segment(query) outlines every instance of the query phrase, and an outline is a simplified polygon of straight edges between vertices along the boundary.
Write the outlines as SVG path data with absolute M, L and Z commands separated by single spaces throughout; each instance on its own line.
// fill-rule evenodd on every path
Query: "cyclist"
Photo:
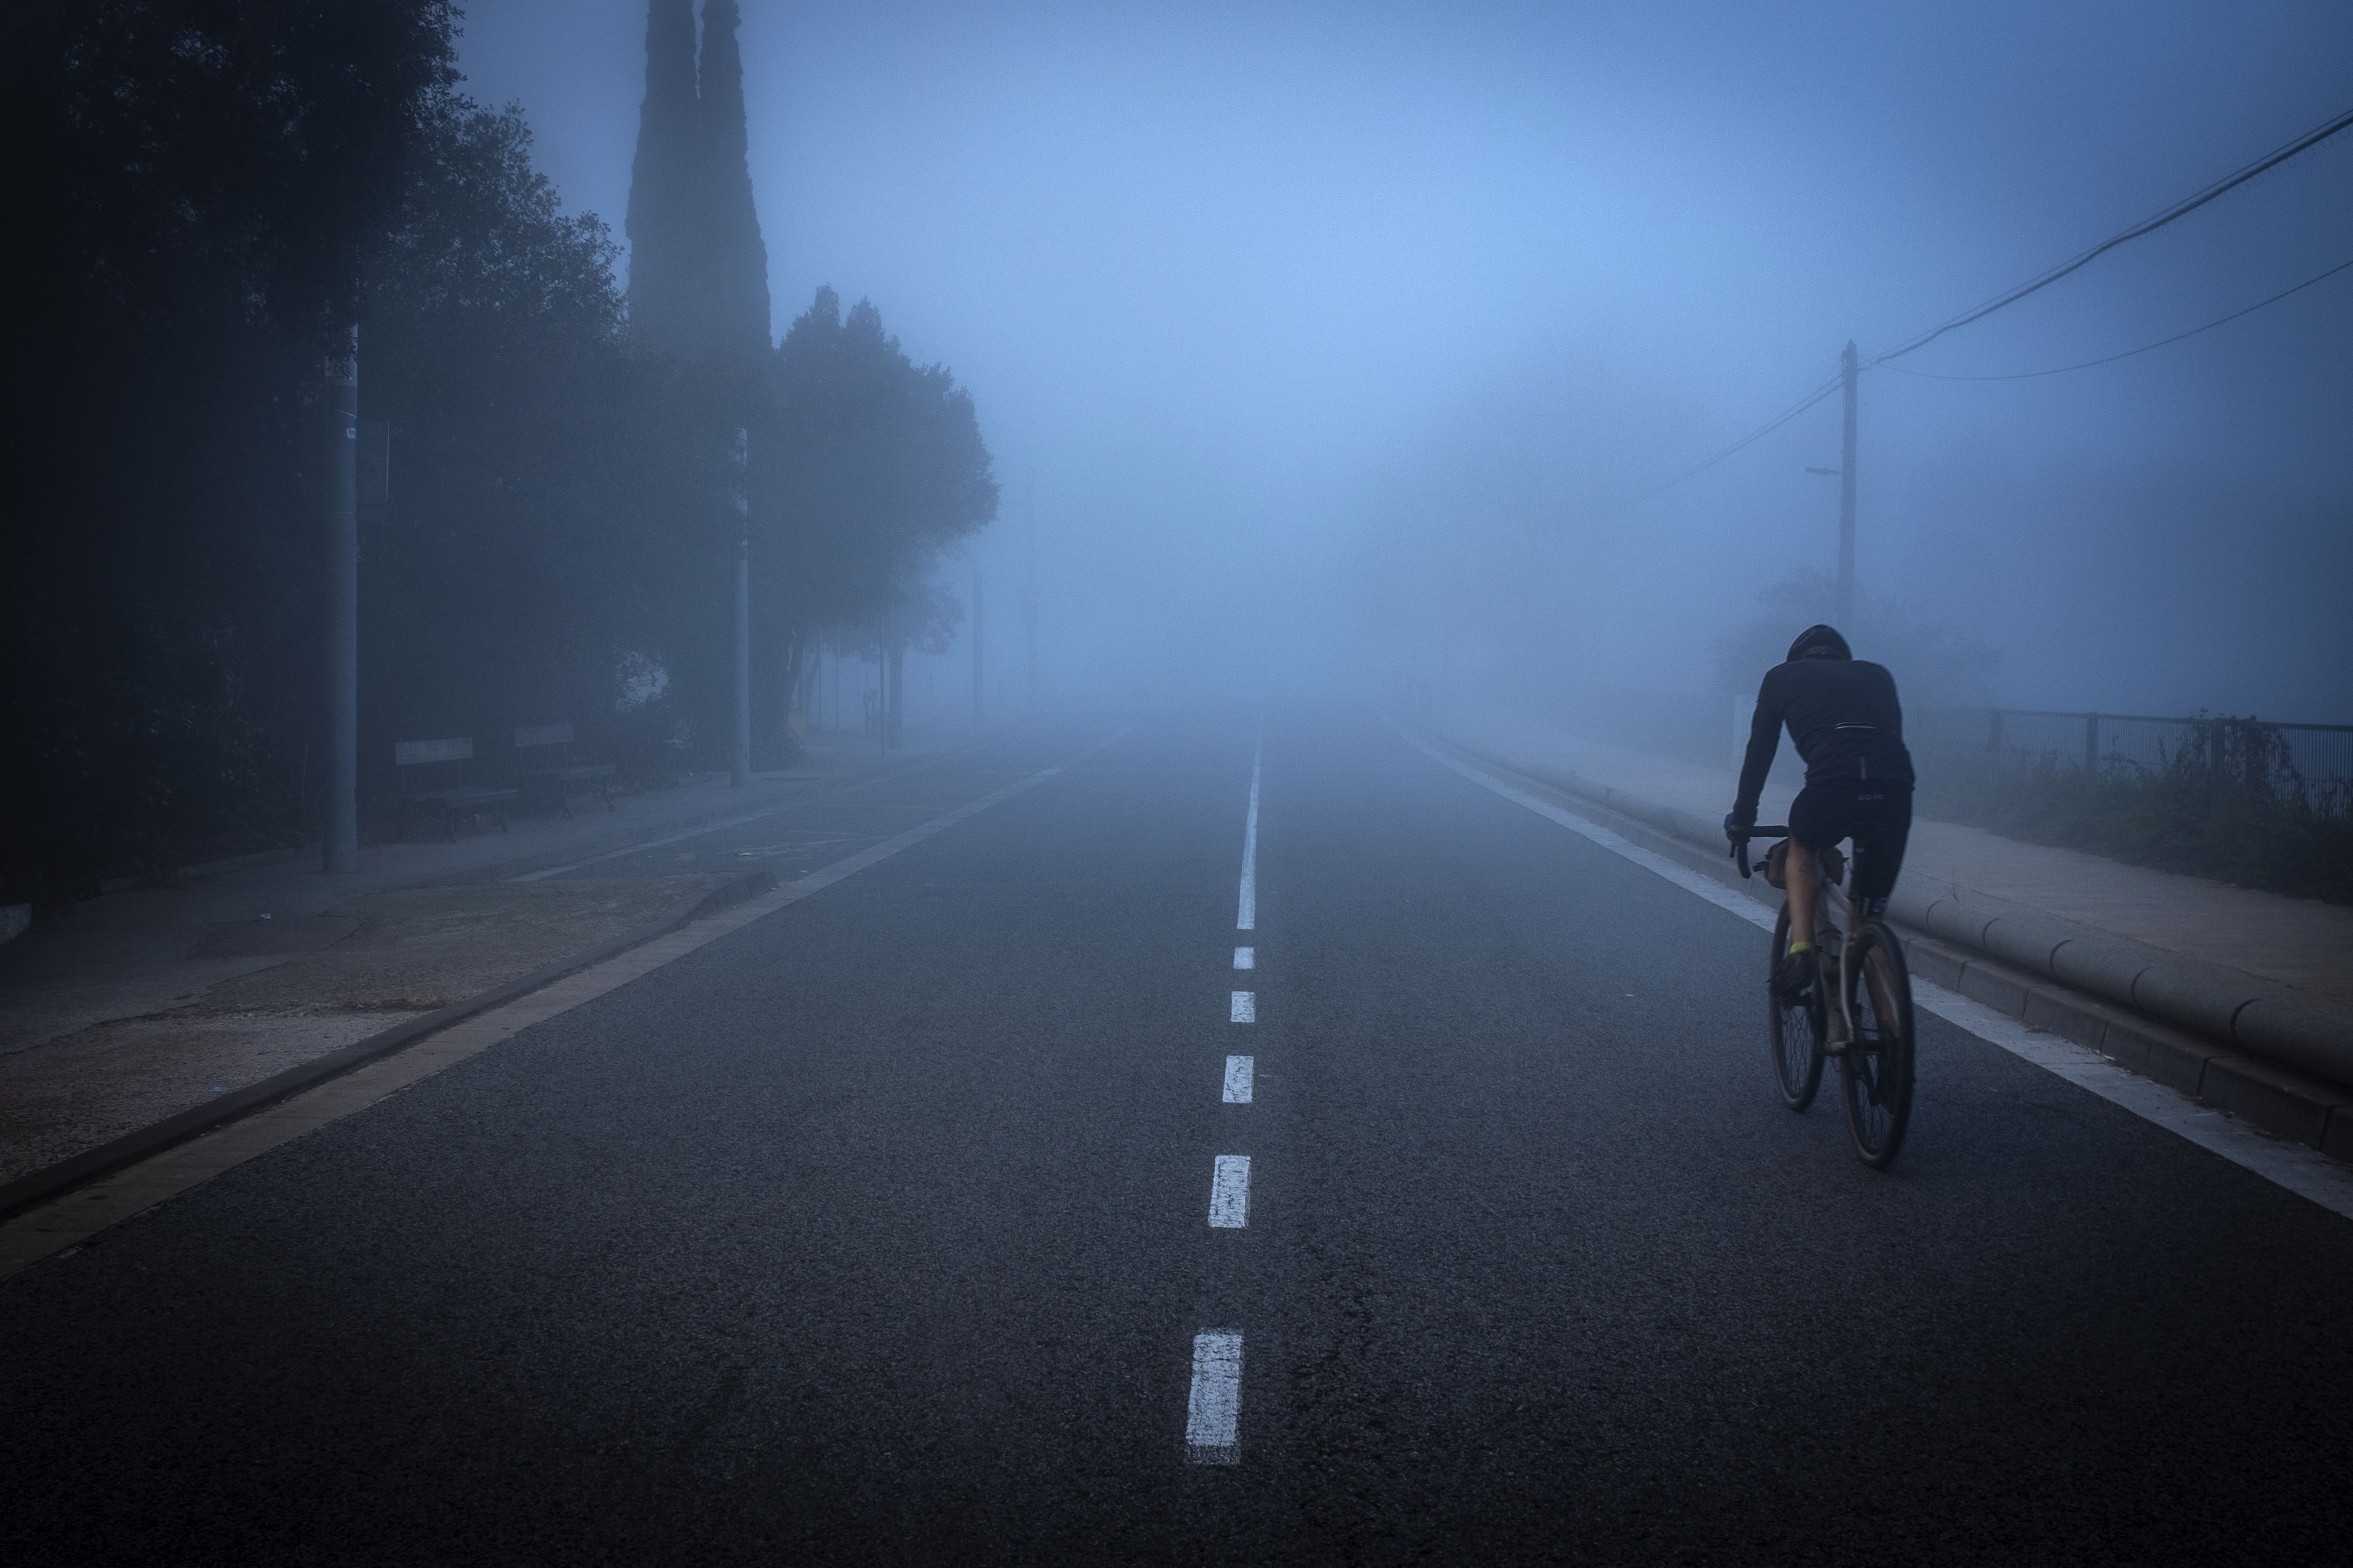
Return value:
M 1805 784 L 1788 812 L 1790 840 L 1784 877 L 1791 914 L 1789 948 L 1775 973 L 1775 989 L 1787 999 L 1800 996 L 1815 976 L 1816 856 L 1851 837 L 1854 842 L 1853 899 L 1858 918 L 1883 912 L 1902 863 L 1908 837 L 1915 774 L 1902 735 L 1901 709 L 1894 679 L 1882 665 L 1854 659 L 1843 636 L 1827 625 L 1813 625 L 1797 637 L 1784 662 L 1767 672 L 1760 687 L 1735 806 L 1724 822 L 1728 836 L 1756 824 L 1758 797 L 1786 724 L 1806 769 Z M 1841 1015 L 1831 1009 L 1834 1034 Z

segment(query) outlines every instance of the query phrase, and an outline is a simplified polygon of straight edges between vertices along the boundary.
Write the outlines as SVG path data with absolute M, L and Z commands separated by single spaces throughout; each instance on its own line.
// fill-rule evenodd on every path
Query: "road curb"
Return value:
M 643 926 L 453 1005 L 386 1029 L 348 1046 L 0 1185 L 1 1222 L 405 1047 L 442 1029 L 522 997 L 565 977 L 770 890 L 777 884 L 773 871 L 756 870 L 738 875 Z
M 2122 1066 L 2279 1136 L 2353 1163 L 2353 1021 L 2306 1005 L 2287 988 L 1945 881 L 1898 889 L 1889 907 L 1921 976 L 2019 1020 L 2092 1048 Z M 1565 770 L 1525 767 L 1420 729 L 1425 740 L 1494 771 L 1598 807 L 1642 828 L 1678 858 L 1769 905 L 1774 898 L 1760 880 L 1744 883 L 1727 869 L 1721 825 Z

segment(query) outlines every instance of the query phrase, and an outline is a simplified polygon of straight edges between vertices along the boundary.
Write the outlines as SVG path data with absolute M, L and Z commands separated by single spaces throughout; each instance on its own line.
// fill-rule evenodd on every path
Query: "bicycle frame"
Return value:
M 1822 974 L 1810 1009 L 1814 1048 L 1802 1087 L 1792 1080 L 1787 1003 L 1776 991 L 1772 1029 L 1775 1068 L 1784 1101 L 1794 1111 L 1810 1105 L 1823 1056 L 1838 1056 L 1849 1132 L 1859 1158 L 1874 1169 L 1884 1169 L 1901 1147 L 1909 1118 L 1915 1071 L 1913 1005 L 1901 943 L 1882 925 L 1871 903 L 1851 897 L 1825 873 L 1820 857 L 1814 856 L 1807 869 L 1823 896 L 1816 910 L 1815 937 L 1820 942 L 1834 929 L 1840 936 L 1834 980 Z M 1751 836 L 1789 837 L 1787 826 L 1727 829 L 1743 878 L 1751 874 L 1746 841 Z M 1862 1038 L 1861 1013 L 1867 1005 L 1872 1019 L 1871 1038 Z M 1835 1014 L 1820 991 L 1825 985 L 1835 991 Z M 1785 930 L 1791 914 L 1786 908 L 1776 931 Z M 1784 955 L 1775 953 L 1777 971 Z
M 1820 875 L 1819 857 L 1810 856 L 1810 872 L 1824 902 L 1817 905 L 1817 945 L 1820 938 L 1820 920 L 1834 910 L 1841 937 L 1835 1005 L 1841 1026 L 1841 1041 L 1852 1042 L 1856 1037 L 1855 1022 L 1849 1005 L 1852 984 L 1853 907 L 1841 887 Z M 1732 855 L 1744 879 L 1750 879 L 1752 872 L 1747 848 L 1750 837 L 1785 838 L 1791 837 L 1787 826 L 1763 826 L 1737 831 L 1733 836 Z

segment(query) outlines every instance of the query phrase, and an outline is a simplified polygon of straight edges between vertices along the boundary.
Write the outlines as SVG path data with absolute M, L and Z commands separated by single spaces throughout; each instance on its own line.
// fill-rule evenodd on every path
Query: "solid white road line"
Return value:
M 1216 1158 L 1208 1224 L 1214 1228 L 1246 1228 L 1249 1200 L 1250 1157 L 1245 1155 L 1220 1155 Z
M 1235 991 L 1231 993 L 1230 1012 L 1230 1021 L 1237 1023 L 1251 1023 L 1255 1021 L 1255 1010 L 1254 991 Z
M 1253 763 L 1246 823 L 1244 851 L 1240 877 L 1237 930 L 1252 931 L 1255 925 L 1255 853 L 1258 826 L 1261 771 L 1262 756 L 1262 733 L 1254 746 Z
M 798 796 L 754 812 L 733 816 L 674 834 L 588 856 L 581 859 L 504 879 L 507 882 L 528 883 L 555 878 L 584 868 L 755 822 L 806 803 L 809 797 Z
M 1229 1056 L 1226 1060 L 1222 1103 L 1247 1104 L 1252 1102 L 1254 1081 L 1254 1058 L 1250 1056 Z
M 365 1110 L 390 1095 L 549 1018 L 564 1014 L 904 850 L 1092 758 L 1132 732 L 1131 724 L 1059 765 L 1037 772 L 752 900 L 652 940 L 496 1008 L 436 1033 L 375 1062 L 159 1154 L 0 1224 L 0 1279 L 343 1116 Z
M 1239 946 L 1234 949 L 1233 968 L 1237 970 L 1252 970 L 1255 966 L 1255 947 L 1246 946 Z
M 2353 1172 L 2313 1149 L 2277 1139 L 2149 1079 L 2131 1072 L 2090 1048 L 2036 1029 L 1976 1001 L 1915 977 L 1912 982 L 1915 1004 L 1971 1033 L 2216 1154 L 2345 1217 L 2353 1218 Z
M 2242 1168 L 2346 1217 L 2353 1218 L 2353 1172 L 2313 1150 L 2272 1137 L 2148 1079 L 2131 1073 L 2090 1049 L 2026 1026 L 1981 1004 L 1917 978 L 1913 981 L 1915 1005 Z M 1448 768 L 1769 932 L 1777 914 L 1757 901 L 1602 826 L 1435 749 L 1392 721 L 1404 740 Z
M 1187 1458 L 1191 1463 L 1231 1465 L 1239 1462 L 1238 1427 L 1243 1337 L 1240 1332 L 1208 1331 L 1196 1335 L 1187 1426 Z

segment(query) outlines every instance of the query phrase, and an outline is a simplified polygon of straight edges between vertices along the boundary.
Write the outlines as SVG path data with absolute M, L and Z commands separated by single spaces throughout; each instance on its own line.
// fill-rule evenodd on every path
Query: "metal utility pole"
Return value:
M 322 868 L 326 873 L 352 873 L 357 870 L 357 809 L 358 519 L 357 498 L 358 439 L 357 329 L 353 327 L 341 355 L 330 355 L 325 362 L 326 404 L 325 522 L 327 538 L 329 706 L 327 788 L 323 829 Z
M 903 646 L 895 640 L 888 654 L 889 689 L 888 708 L 889 748 L 895 750 L 903 746 Z
M 897 744 L 895 655 L 895 603 L 886 607 L 878 660 L 878 713 L 881 747 L 886 753 Z
M 730 444 L 732 503 L 739 522 L 734 579 L 735 599 L 734 718 L 730 781 L 735 788 L 748 787 L 751 774 L 751 731 L 749 595 L 749 531 L 746 479 L 748 438 L 745 429 L 736 428 Z
M 1029 509 L 1027 575 L 1023 590 L 1022 612 L 1027 636 L 1029 710 L 1034 714 L 1039 707 L 1039 649 L 1038 646 L 1039 598 L 1036 568 L 1036 526 L 1034 494 Z
M 973 615 L 972 696 L 974 722 L 977 725 L 985 721 L 985 690 L 984 669 L 985 628 L 982 572 L 976 567 L 973 578 Z
M 1858 359 L 1854 343 L 1847 342 L 1841 358 L 1843 389 L 1842 447 L 1839 557 L 1833 621 L 1842 631 L 1851 634 L 1854 598 L 1854 560 L 1856 513 L 1857 409 Z

